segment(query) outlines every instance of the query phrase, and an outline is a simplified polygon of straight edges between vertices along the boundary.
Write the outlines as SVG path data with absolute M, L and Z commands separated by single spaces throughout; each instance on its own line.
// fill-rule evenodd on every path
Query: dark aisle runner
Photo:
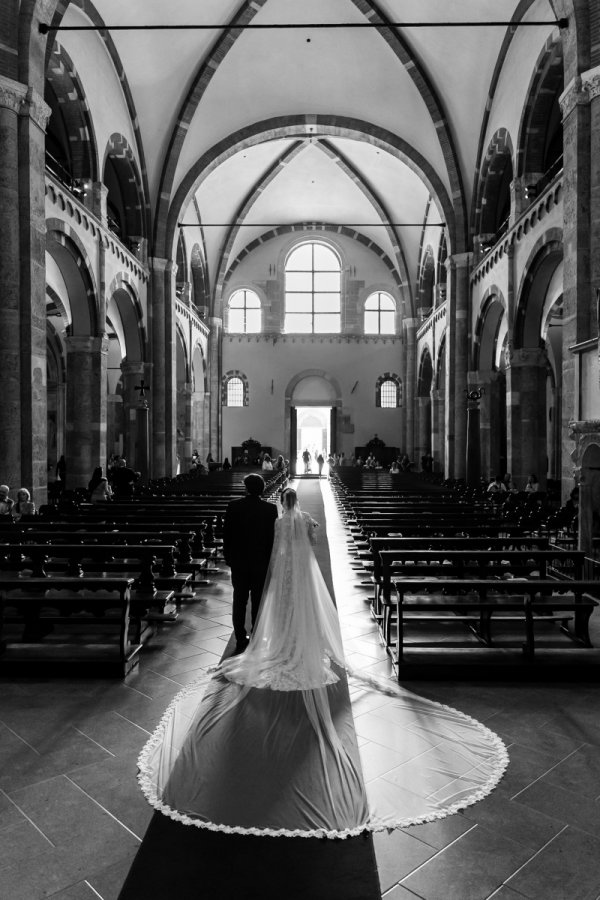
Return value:
M 155 812 L 118 900 L 283 900 L 380 900 L 381 894 L 371 833 L 345 839 L 293 838 L 227 834 L 186 826 Z M 319 485 L 317 480 L 301 484 L 298 490 L 301 506 L 322 525 L 315 551 L 323 576 L 333 596 L 331 569 L 325 529 L 325 513 Z M 350 698 L 346 691 L 347 713 L 351 717 Z

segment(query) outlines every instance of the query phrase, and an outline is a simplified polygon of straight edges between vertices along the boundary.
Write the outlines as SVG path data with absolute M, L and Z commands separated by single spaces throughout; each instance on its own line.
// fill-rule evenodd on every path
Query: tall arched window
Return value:
M 242 333 L 256 333 L 261 331 L 261 306 L 259 297 L 254 291 L 242 289 L 233 293 L 228 302 L 229 312 L 228 330 L 231 332 Z
M 226 405 L 229 407 L 242 407 L 244 404 L 244 385 L 242 379 L 238 377 L 233 377 L 228 379 L 227 384 L 227 401 Z
M 396 305 L 394 300 L 388 293 L 382 292 L 375 292 L 368 297 L 365 303 L 364 324 L 364 328 L 365 334 L 391 334 L 395 333 L 395 317 Z
M 285 319 L 284 330 L 288 333 L 339 333 L 341 329 L 341 263 L 335 252 L 323 244 L 315 242 L 302 244 L 292 251 L 287 260 L 285 270 Z
M 376 380 L 376 393 L 375 402 L 377 407 L 384 408 L 396 408 L 402 405 L 402 382 L 397 374 L 386 372 Z

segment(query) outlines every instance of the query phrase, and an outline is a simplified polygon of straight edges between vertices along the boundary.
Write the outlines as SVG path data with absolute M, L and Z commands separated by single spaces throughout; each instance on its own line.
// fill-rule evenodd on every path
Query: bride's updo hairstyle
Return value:
M 294 508 L 297 504 L 298 500 L 296 491 L 292 488 L 288 488 L 281 494 L 281 503 L 283 508 L 290 510 Z

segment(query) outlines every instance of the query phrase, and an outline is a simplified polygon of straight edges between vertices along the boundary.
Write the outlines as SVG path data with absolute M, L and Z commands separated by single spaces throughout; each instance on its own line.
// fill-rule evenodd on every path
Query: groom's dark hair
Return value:
M 249 473 L 244 479 L 244 484 L 247 491 L 251 496 L 261 496 L 265 489 L 265 482 L 261 475 L 254 473 Z

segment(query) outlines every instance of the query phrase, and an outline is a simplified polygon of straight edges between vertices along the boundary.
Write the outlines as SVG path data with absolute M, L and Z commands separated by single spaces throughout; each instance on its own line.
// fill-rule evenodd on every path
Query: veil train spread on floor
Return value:
M 481 799 L 497 785 L 509 760 L 502 741 L 482 724 L 456 710 L 421 697 L 386 679 L 367 678 L 346 667 L 338 616 L 309 542 L 316 523 L 296 505 L 278 520 L 273 551 L 258 619 L 246 653 L 224 660 L 218 668 L 176 695 L 139 758 L 139 783 L 150 805 L 183 824 L 224 832 L 261 835 L 342 838 L 357 834 L 431 821 L 449 815 Z M 348 691 L 355 699 L 367 694 L 371 733 L 376 733 L 379 719 L 396 765 L 382 765 L 383 773 L 365 782 Z

